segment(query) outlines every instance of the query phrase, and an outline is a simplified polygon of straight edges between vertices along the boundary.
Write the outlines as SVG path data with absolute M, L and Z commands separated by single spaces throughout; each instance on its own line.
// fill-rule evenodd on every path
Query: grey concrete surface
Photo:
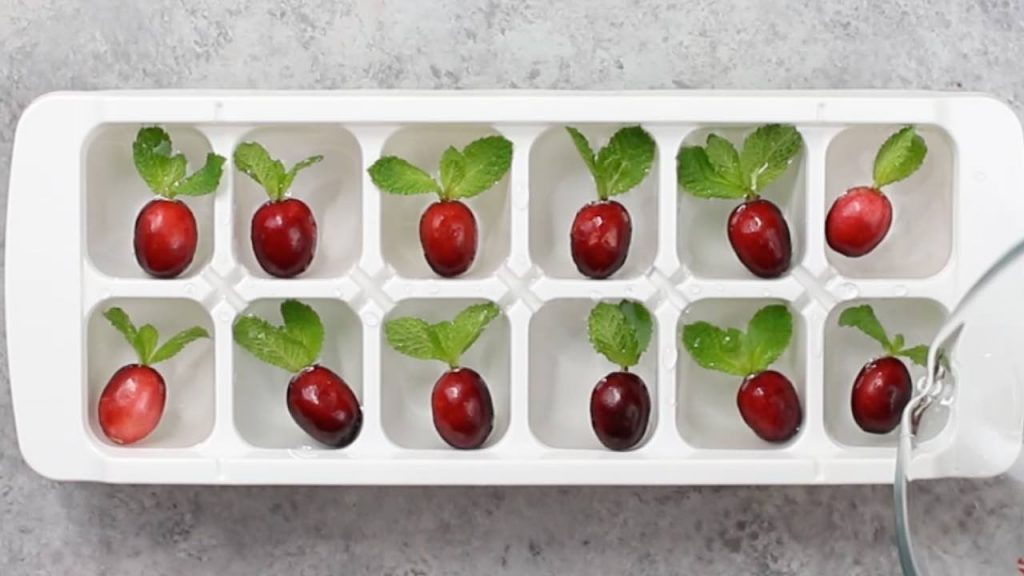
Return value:
M 733 0 L 670 1 L 550 0 L 488 1 L 176 0 L 0 0 L 0 189 L 5 195 L 15 120 L 32 98 L 55 89 L 222 87 L 235 88 L 921 88 L 980 90 L 994 93 L 1020 112 L 1024 92 L 1024 5 L 1017 0 L 817 0 L 795 1 Z M 120 487 L 52 483 L 28 470 L 16 447 L 5 361 L 0 382 L 0 575 L 339 575 L 450 576 L 496 574 L 563 575 L 897 575 L 889 492 L 887 487 L 618 489 L 278 488 Z M 1019 494 L 989 486 L 968 498 L 963 483 L 942 483 L 927 494 L 928 500 L 955 499 L 953 504 L 935 511 L 928 534 L 953 551 L 949 574 L 981 574 L 972 564 L 987 560 L 973 527 L 1020 529 Z M 998 559 L 999 573 L 1013 574 L 1012 560 Z

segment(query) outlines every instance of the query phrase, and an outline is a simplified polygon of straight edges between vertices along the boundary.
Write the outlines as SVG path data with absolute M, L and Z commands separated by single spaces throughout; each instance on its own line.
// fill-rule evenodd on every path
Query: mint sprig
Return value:
M 704 368 L 742 377 L 764 371 L 783 354 L 791 341 L 793 328 L 792 315 L 785 305 L 768 305 L 757 311 L 748 323 L 746 333 L 737 328 L 721 328 L 704 321 L 688 324 L 683 327 L 682 338 L 684 347 L 698 365 Z
M 512 142 L 501 136 L 488 136 L 474 141 L 461 150 L 449 146 L 443 153 L 439 165 L 439 181 L 426 171 L 396 156 L 383 156 L 367 169 L 374 184 L 383 192 L 399 195 L 411 195 L 435 193 L 444 201 L 465 199 L 476 196 L 491 188 L 504 177 L 511 165 L 513 150 Z
M 928 347 L 924 345 L 906 347 L 904 334 L 896 334 L 890 339 L 871 306 L 867 304 L 844 309 L 838 320 L 839 326 L 856 328 L 866 335 L 879 343 L 888 356 L 902 356 L 921 366 L 926 366 L 928 351 Z
M 875 189 L 907 178 L 917 171 L 922 164 L 927 154 L 927 146 L 923 138 L 917 134 L 912 126 L 906 126 L 888 138 L 880 148 L 875 159 L 873 173 Z
M 640 126 L 630 126 L 618 130 L 609 140 L 608 144 L 595 154 L 586 137 L 575 127 L 565 127 L 594 180 L 599 198 L 605 200 L 612 196 L 624 193 L 640 184 L 647 176 L 652 166 L 656 151 L 656 145 L 652 137 Z
M 324 338 L 324 330 L 320 318 L 310 306 L 292 298 L 283 302 L 280 307 L 283 324 L 279 326 L 274 325 L 262 318 L 252 315 L 243 316 L 237 319 L 233 327 L 234 341 L 244 349 L 265 363 L 281 368 L 291 373 L 296 373 L 315 363 L 320 355 Z
M 255 142 L 245 142 L 236 147 L 233 157 L 235 166 L 241 171 L 263 187 L 272 201 L 279 201 L 284 198 L 292 184 L 298 172 L 323 160 L 323 155 L 315 155 L 302 160 L 287 170 L 280 160 L 272 158 L 263 146 Z
M 488 302 L 469 306 L 458 314 L 452 320 L 430 324 L 421 319 L 413 317 L 403 317 L 388 321 L 384 326 L 385 337 L 391 347 L 400 353 L 415 358 L 427 360 L 438 360 L 446 363 L 452 369 L 458 368 L 461 356 L 474 344 L 490 322 L 499 315 L 500 310 L 496 304 Z
M 213 153 L 207 153 L 205 164 L 191 175 L 187 175 L 188 161 L 183 153 L 174 154 L 170 137 L 164 129 L 153 126 L 140 129 L 133 144 L 133 161 L 139 175 L 155 194 L 171 199 L 177 196 L 203 196 L 214 192 L 220 184 L 225 158 Z
M 176 334 L 158 347 L 159 333 L 153 325 L 149 324 L 136 328 L 125 311 L 118 307 L 113 307 L 106 310 L 103 315 L 134 349 L 141 365 L 150 366 L 167 360 L 178 354 L 186 345 L 200 338 L 209 338 L 208 332 L 202 327 L 191 327 Z
M 715 134 L 708 135 L 705 146 L 683 146 L 677 155 L 677 178 L 679 186 L 696 197 L 729 199 L 754 198 L 785 171 L 800 151 L 803 144 L 802 137 L 795 127 L 788 125 L 770 124 L 758 128 L 745 139 L 741 150 L 737 151 L 731 142 Z
M 648 347 L 653 333 L 653 322 L 649 311 L 640 303 L 623 299 L 619 304 L 599 303 L 591 310 L 588 319 L 588 337 L 595 350 L 624 371 L 639 363 L 641 357 Z

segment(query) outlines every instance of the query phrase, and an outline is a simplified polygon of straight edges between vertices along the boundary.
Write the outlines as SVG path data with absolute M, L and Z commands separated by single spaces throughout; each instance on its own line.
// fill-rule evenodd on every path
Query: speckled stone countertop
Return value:
M 50 90 L 121 88 L 546 88 L 569 89 L 727 88 L 910 88 L 990 91 L 1020 111 L 1024 89 L 1024 4 L 1015 0 L 818 0 L 791 1 L 727 0 L 623 2 L 604 0 L 535 1 L 249 0 L 0 0 L 0 188 L 5 198 L 15 120 L 33 98 Z M 52 574 L 247 575 L 252 574 L 454 576 L 487 574 L 572 575 L 897 575 L 889 487 L 667 488 L 265 488 L 125 487 L 52 483 L 29 471 L 17 451 L 4 358 L 0 390 L 0 575 L 10 576 Z M 971 522 L 1020 522 L 1020 515 L 1004 507 L 1019 496 L 993 488 L 935 512 L 934 533 L 954 552 L 950 574 L 974 574 L 983 551 L 969 535 Z M 946 482 L 933 487 L 929 498 L 958 497 L 964 485 Z

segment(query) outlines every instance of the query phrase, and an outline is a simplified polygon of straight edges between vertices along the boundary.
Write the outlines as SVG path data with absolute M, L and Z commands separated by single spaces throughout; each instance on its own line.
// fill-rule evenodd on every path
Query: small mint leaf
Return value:
M 125 311 L 117 306 L 104 311 L 104 316 L 116 330 L 122 334 L 125 339 L 132 347 L 135 351 L 140 363 L 145 363 L 145 351 L 140 345 L 137 328 L 134 325 Z
M 489 136 L 473 141 L 463 149 L 462 155 L 465 160 L 465 173 L 457 185 L 451 190 L 453 199 L 463 199 L 473 197 L 491 188 L 504 177 L 510 168 L 513 154 L 513 143 L 502 136 Z
M 385 337 L 390 346 L 398 352 L 414 358 L 428 360 L 443 360 L 443 354 L 431 333 L 431 326 L 426 322 L 420 319 L 411 317 L 403 317 L 386 322 L 384 326 Z
M 652 137 L 640 126 L 633 126 L 620 129 L 612 136 L 607 145 L 598 152 L 596 160 L 596 169 L 605 191 L 604 198 L 621 194 L 641 184 L 648 174 L 652 166 L 656 152 L 656 144 Z
M 289 336 L 285 328 L 274 326 L 262 318 L 250 315 L 241 317 L 233 325 L 233 335 L 236 343 L 261 361 L 292 373 L 296 373 L 315 363 L 316 357 L 310 354 L 306 344 Z
M 210 338 L 208 333 L 203 327 L 192 327 L 176 334 L 168 340 L 155 351 L 149 361 L 151 365 L 167 360 L 178 354 L 188 344 L 200 338 Z
M 923 345 L 921 345 L 901 350 L 895 354 L 909 359 L 913 362 L 923 367 L 927 367 L 927 358 L 929 350 L 927 346 Z
M 222 176 L 225 157 L 212 153 L 208 153 L 205 164 L 191 175 L 176 182 L 172 187 L 170 197 L 180 195 L 193 197 L 206 195 L 215 192 L 219 185 Z
M 588 320 L 588 334 L 591 344 L 598 353 L 603 355 L 611 362 L 625 369 L 636 364 L 639 360 L 640 352 L 637 336 L 625 314 L 618 306 L 607 303 L 599 303 L 591 310 Z
M 745 181 L 741 167 L 739 153 L 731 142 L 715 134 L 710 134 L 707 138 L 705 150 L 708 159 L 713 169 L 721 178 L 739 188 L 747 188 L 749 183 Z
M 650 343 L 653 332 L 653 320 L 648 310 L 641 303 L 628 300 L 622 300 L 618 306 L 624 315 L 630 327 L 633 331 L 637 342 L 638 357 L 646 351 Z
M 745 337 L 741 331 L 734 328 L 722 329 L 707 322 L 701 321 L 694 323 L 688 324 L 683 327 L 682 340 L 684 347 L 698 365 L 706 369 L 744 377 L 751 373 L 747 361 L 744 349 Z
M 591 147 L 586 137 L 577 129 L 573 127 L 565 127 L 566 130 L 570 136 L 580 156 L 583 160 L 595 181 L 598 179 L 598 172 L 596 164 L 596 156 Z
M 324 329 L 319 317 L 312 307 L 297 300 L 290 299 L 284 301 L 280 307 L 284 330 L 287 335 L 305 346 L 309 354 L 314 360 L 320 356 L 324 337 Z
M 455 148 L 450 146 L 442 154 L 440 164 L 440 177 L 443 194 L 451 199 L 453 191 L 466 176 L 466 159 L 461 152 Z
M 881 147 L 876 157 L 874 165 L 874 187 L 879 188 L 904 179 L 916 172 L 923 162 L 927 153 L 927 147 L 924 139 L 915 132 L 913 126 L 907 126 L 891 136 Z
M 187 158 L 182 154 L 172 155 L 172 150 L 170 137 L 162 128 L 153 126 L 140 129 L 133 144 L 133 162 L 140 176 L 154 193 L 164 196 L 172 194 L 172 188 L 177 182 L 185 177 L 187 166 Z
M 860 305 L 843 310 L 838 320 L 839 325 L 845 327 L 852 327 L 856 328 L 879 343 L 887 353 L 892 353 L 894 348 L 881 324 L 874 313 L 873 308 L 869 305 Z
M 316 164 L 323 160 L 323 155 L 314 155 L 298 162 L 287 172 L 283 181 L 281 192 L 282 197 L 289 190 L 299 172 Z
M 489 323 L 500 314 L 500 309 L 496 304 L 489 302 L 469 306 L 456 315 L 450 324 L 452 328 L 448 346 L 454 357 L 456 365 L 460 356 L 466 352 L 477 340 Z
M 158 332 L 154 326 L 150 324 L 145 324 L 138 329 L 138 334 L 137 339 L 138 345 L 137 350 L 140 357 L 140 363 L 144 365 L 148 365 L 152 363 L 152 358 L 158 342 L 159 336 Z
M 732 182 L 718 173 L 712 164 L 704 148 L 698 146 L 682 147 L 677 156 L 677 173 L 678 185 L 695 197 L 704 198 L 737 199 L 743 198 L 749 194 L 750 189 Z
M 762 308 L 755 313 L 748 324 L 744 345 L 747 359 L 746 363 L 750 373 L 754 373 L 764 371 L 782 355 L 790 343 L 793 330 L 792 316 L 786 305 L 770 305 Z
M 755 194 L 759 192 L 783 173 L 800 151 L 803 143 L 802 137 L 795 127 L 788 125 L 770 124 L 759 128 L 746 138 L 740 153 L 740 164 L 746 182 Z
M 279 200 L 283 197 L 287 176 L 283 163 L 271 157 L 263 146 L 255 142 L 245 142 L 236 147 L 233 157 L 235 166 L 241 171 L 263 187 L 271 200 Z
M 368 172 L 374 184 L 383 192 L 400 195 L 412 195 L 430 193 L 441 193 L 442 189 L 434 179 L 425 171 L 400 158 L 393 156 L 386 156 L 377 160 L 373 165 L 368 168 Z

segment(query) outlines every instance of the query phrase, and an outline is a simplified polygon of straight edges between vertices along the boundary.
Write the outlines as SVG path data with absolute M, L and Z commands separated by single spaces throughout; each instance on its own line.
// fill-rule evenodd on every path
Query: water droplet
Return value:
M 979 182 L 984 182 L 987 178 L 987 174 L 983 171 L 976 171 L 974 175 L 975 180 Z
M 716 284 L 715 287 L 716 291 L 719 292 L 723 292 L 724 290 L 724 285 L 722 284 Z
M 629 294 L 633 294 L 634 290 L 635 289 L 631 286 L 627 286 L 625 290 L 626 293 Z
M 595 301 L 596 301 L 601 299 L 601 295 L 598 291 L 594 290 L 593 289 L 590 293 L 590 298 Z
M 701 293 L 701 289 L 700 286 L 691 286 L 689 290 L 690 290 L 691 294 L 695 295 L 699 295 Z
M 813 353 L 815 358 L 821 358 L 823 355 L 823 348 L 822 346 L 818 346 L 814 348 Z
M 839 292 L 841 296 L 845 299 L 850 299 L 854 298 L 858 296 L 859 292 L 856 286 L 851 283 L 845 283 L 839 286 Z
M 219 318 L 224 321 L 228 321 L 232 319 L 232 314 L 231 310 L 225 308 L 220 310 L 218 314 Z
M 665 369 L 673 369 L 677 362 L 678 356 L 674 349 L 670 348 L 666 348 L 662 353 L 662 364 Z
M 431 295 L 435 295 L 439 294 L 440 290 L 437 286 L 431 286 L 427 292 Z
M 363 316 L 365 323 L 369 326 L 376 326 L 380 321 L 379 316 L 374 312 L 366 312 Z
M 906 286 L 900 285 L 895 288 L 894 292 L 896 296 L 904 297 L 908 295 L 909 291 Z
M 185 288 L 186 293 L 190 295 L 194 295 L 196 291 L 195 285 L 191 284 L 187 284 Z

